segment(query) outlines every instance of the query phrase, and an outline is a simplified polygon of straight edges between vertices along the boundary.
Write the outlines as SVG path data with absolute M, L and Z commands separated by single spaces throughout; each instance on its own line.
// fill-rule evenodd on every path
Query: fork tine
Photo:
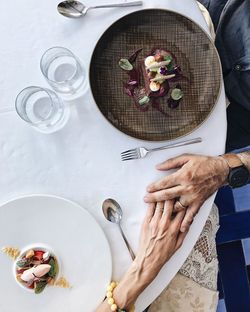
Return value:
M 121 156 L 122 160 L 123 160 L 138 159 L 139 157 L 139 155 L 137 154 L 130 154 L 132 155 Z
M 129 153 L 137 152 L 136 151 L 136 149 L 132 149 L 125 151 L 121 153 L 123 155 Z
M 137 155 L 137 152 L 128 152 L 130 153 L 122 154 L 120 155 L 123 156 L 125 157 L 128 156 Z
M 136 156 L 132 156 L 130 157 L 122 157 L 122 161 L 133 160 L 138 158 Z

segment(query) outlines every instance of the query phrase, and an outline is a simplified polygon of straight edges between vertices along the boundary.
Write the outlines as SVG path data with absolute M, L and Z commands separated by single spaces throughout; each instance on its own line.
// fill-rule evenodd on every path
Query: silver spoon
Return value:
M 104 8 L 123 7 L 140 6 L 144 3 L 141 1 L 136 1 L 113 4 L 102 5 L 92 6 L 87 7 L 82 3 L 78 1 L 68 0 L 69 1 L 64 1 L 58 4 L 57 9 L 59 13 L 66 17 L 75 18 L 77 18 L 86 15 L 88 11 L 92 9 Z
M 117 224 L 119 228 L 121 234 L 124 240 L 133 261 L 135 259 L 135 255 L 127 240 L 123 231 L 121 227 L 122 211 L 122 210 L 119 204 L 113 199 L 107 199 L 103 202 L 102 207 L 102 208 L 105 218 L 109 221 Z

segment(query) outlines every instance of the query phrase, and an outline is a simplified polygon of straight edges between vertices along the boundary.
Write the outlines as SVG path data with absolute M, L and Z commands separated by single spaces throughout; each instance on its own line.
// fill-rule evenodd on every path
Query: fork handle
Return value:
M 202 142 L 202 138 L 198 137 L 198 138 L 191 139 L 183 141 L 182 141 L 175 143 L 169 144 L 165 146 L 155 148 L 151 149 L 148 150 L 148 152 L 158 151 L 167 149 L 172 148 L 188 145 L 196 143 L 198 143 Z

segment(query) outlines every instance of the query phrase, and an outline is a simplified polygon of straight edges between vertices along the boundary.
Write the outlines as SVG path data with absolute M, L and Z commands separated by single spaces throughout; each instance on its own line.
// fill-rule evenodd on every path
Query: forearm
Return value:
M 239 158 L 240 158 L 242 162 L 248 169 L 250 172 L 250 151 L 246 151 L 246 152 L 239 153 L 237 154 Z
M 107 289 L 107 297 L 103 303 L 97 308 L 96 312 L 106 312 L 123 310 L 130 311 L 138 297 L 143 291 L 154 279 L 158 274 L 162 267 L 170 258 L 181 245 L 184 239 L 185 235 L 179 235 L 181 223 L 184 216 L 184 211 L 178 212 L 173 216 L 172 215 L 174 201 L 166 201 L 165 203 L 159 202 L 156 204 L 150 204 L 143 222 L 140 237 L 139 246 L 136 257 L 127 272 L 118 284 L 119 285 L 111 284 Z
M 113 292 L 113 297 L 116 304 L 120 309 L 124 309 L 129 310 L 134 304 L 138 297 L 145 288 L 150 284 L 154 277 L 158 273 L 147 275 L 147 270 L 143 269 L 140 264 L 137 263 L 137 261 L 134 261 L 129 269 Z M 110 306 L 108 303 L 108 298 L 106 298 L 98 308 L 95 312 L 110 312 L 111 310 Z

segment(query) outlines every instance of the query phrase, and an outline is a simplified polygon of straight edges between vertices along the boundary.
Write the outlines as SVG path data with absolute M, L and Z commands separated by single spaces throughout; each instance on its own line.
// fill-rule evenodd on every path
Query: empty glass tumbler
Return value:
M 25 121 L 42 132 L 47 133 L 55 132 L 63 127 L 67 121 L 69 116 L 69 109 L 59 97 L 56 93 L 48 89 L 42 88 L 35 86 L 24 88 L 17 96 L 15 104 L 16 110 L 19 116 Z
M 52 47 L 45 52 L 42 57 L 40 62 L 40 66 L 42 73 L 52 88 L 56 91 L 70 97 L 74 96 L 77 94 L 82 94 L 85 89 L 87 81 L 86 80 L 86 74 L 83 66 L 78 58 L 69 50 L 65 48 L 61 47 Z

